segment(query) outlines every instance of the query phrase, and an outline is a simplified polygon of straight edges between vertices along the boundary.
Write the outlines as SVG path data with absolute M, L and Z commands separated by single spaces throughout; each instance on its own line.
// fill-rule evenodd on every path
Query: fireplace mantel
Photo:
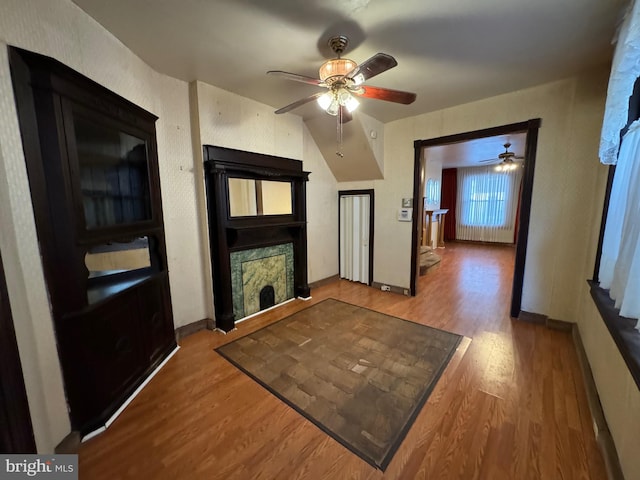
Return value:
M 294 255 L 294 296 L 305 298 L 310 296 L 307 272 L 306 201 L 306 185 L 309 173 L 302 170 L 302 161 L 220 147 L 205 145 L 203 149 L 211 257 L 216 327 L 224 331 L 233 330 L 235 322 L 232 286 L 231 253 L 239 251 L 292 243 Z M 229 178 L 287 182 L 291 185 L 291 214 L 231 216 L 229 193 Z

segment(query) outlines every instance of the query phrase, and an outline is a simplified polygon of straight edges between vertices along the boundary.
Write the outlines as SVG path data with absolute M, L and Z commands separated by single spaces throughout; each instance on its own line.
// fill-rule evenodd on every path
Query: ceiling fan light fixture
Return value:
M 504 161 L 497 166 L 496 165 L 495 170 L 499 172 L 507 172 L 515 170 L 518 166 L 517 164 L 512 161 Z
M 349 91 L 343 88 L 333 89 L 317 98 L 318 105 L 330 115 L 337 115 L 340 106 L 344 106 L 350 114 L 358 107 L 360 102 L 353 96 L 351 95 Z
M 347 99 L 345 100 L 343 105 L 344 105 L 349 113 L 351 113 L 358 108 L 358 107 L 360 103 L 356 98 L 349 94 Z
M 337 116 L 340 108 L 340 105 L 338 100 L 334 94 L 332 98 L 331 102 L 325 111 L 330 115 L 335 116 Z
M 352 79 L 354 85 L 357 86 L 362 84 L 365 80 L 364 75 L 361 73 L 356 74 Z
M 317 102 L 320 107 L 324 110 L 326 111 L 329 107 L 330 106 L 333 99 L 333 97 L 332 92 L 329 91 L 317 98 Z
M 357 65 L 354 61 L 344 58 L 336 58 L 327 61 L 320 66 L 319 73 L 319 79 L 324 82 L 332 77 L 340 76 L 341 77 L 352 71 Z
M 336 96 L 340 105 L 345 107 L 350 113 L 354 111 L 359 105 L 359 101 L 354 97 L 351 94 L 346 88 L 341 88 L 336 91 Z

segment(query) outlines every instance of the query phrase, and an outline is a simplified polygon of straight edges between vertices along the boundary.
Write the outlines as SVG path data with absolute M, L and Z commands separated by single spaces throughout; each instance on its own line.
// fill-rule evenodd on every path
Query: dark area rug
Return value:
M 225 358 L 314 423 L 320 428 L 370 464 L 384 470 L 388 465 L 460 342 L 461 336 L 332 299 L 327 299 L 215 350 Z

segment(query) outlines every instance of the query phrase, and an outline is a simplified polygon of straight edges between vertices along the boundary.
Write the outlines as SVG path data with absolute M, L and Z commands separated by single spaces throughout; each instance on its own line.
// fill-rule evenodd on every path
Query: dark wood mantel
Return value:
M 225 331 L 233 330 L 235 322 L 233 307 L 230 254 L 235 251 L 263 247 L 285 243 L 293 243 L 294 255 L 294 296 L 305 298 L 310 296 L 307 271 L 306 187 L 309 173 L 302 170 L 302 161 L 208 145 L 203 145 L 209 231 L 216 323 L 216 327 Z M 234 177 L 261 180 L 274 180 L 290 182 L 292 187 L 292 213 L 284 215 L 230 217 L 228 179 Z

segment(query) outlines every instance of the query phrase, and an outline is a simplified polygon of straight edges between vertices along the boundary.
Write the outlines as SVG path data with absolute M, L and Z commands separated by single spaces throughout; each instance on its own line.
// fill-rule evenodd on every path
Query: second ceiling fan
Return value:
M 516 160 L 524 160 L 524 157 L 520 156 L 517 156 L 514 152 L 509 150 L 512 144 L 508 141 L 503 145 L 506 151 L 499 154 L 497 158 L 484 160 L 480 160 L 479 163 L 497 164 L 496 169 L 500 171 L 508 171 L 515 170 L 519 165 L 513 161 Z
M 352 60 L 340 57 L 348 45 L 348 38 L 344 36 L 331 37 L 328 44 L 337 57 L 324 62 L 319 70 L 319 78 L 296 74 L 278 70 L 267 71 L 268 74 L 282 77 L 292 80 L 321 87 L 326 87 L 327 91 L 319 92 L 299 100 L 277 110 L 275 114 L 282 114 L 315 100 L 330 115 L 337 116 L 340 123 L 348 122 L 352 118 L 351 113 L 357 107 L 359 103 L 356 97 L 362 97 L 388 101 L 403 104 L 411 104 L 416 98 L 416 93 L 363 85 L 365 81 L 396 66 L 397 62 L 392 56 L 382 53 L 378 53 L 359 65 Z

